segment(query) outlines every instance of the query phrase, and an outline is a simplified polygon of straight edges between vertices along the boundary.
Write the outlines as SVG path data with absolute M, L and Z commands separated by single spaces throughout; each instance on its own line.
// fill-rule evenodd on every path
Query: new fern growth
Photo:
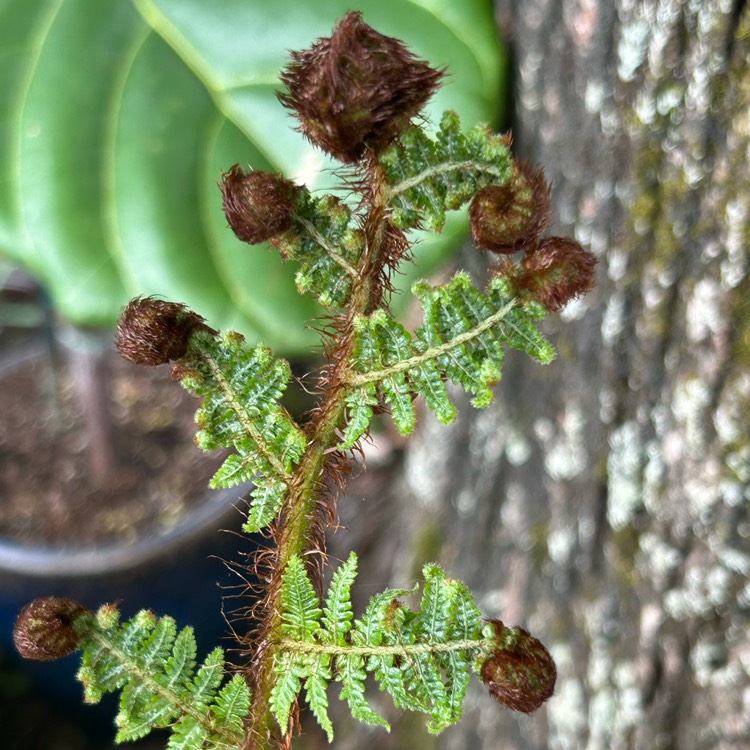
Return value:
M 481 126 L 465 132 L 455 112 L 446 112 L 434 136 L 412 122 L 439 84 L 443 72 L 414 57 L 400 41 L 378 34 L 353 11 L 327 37 L 296 53 L 281 77 L 286 89 L 278 98 L 296 114 L 303 135 L 345 164 L 346 192 L 356 200 L 317 195 L 279 175 L 233 167 L 220 180 L 227 222 L 241 240 L 267 243 L 297 265 L 298 291 L 314 295 L 327 311 L 324 340 L 328 363 L 317 384 L 319 403 L 303 426 L 280 403 L 290 379 L 289 365 L 261 344 L 249 347 L 237 333 L 220 334 L 182 304 L 147 298 L 133 299 L 121 316 L 115 341 L 124 356 L 142 365 L 172 362 L 176 379 L 203 400 L 197 414 L 197 442 L 203 449 L 232 448 L 211 484 L 227 488 L 253 479 L 244 530 L 263 533 L 270 541 L 255 563 L 265 590 L 250 606 L 256 629 L 241 647 L 248 660 L 229 669 L 219 648 L 197 666 L 195 640 L 189 627 L 178 632 L 173 619 L 144 612 L 122 624 L 112 604 L 93 614 L 69 599 L 49 598 L 33 601 L 19 616 L 15 631 L 18 650 L 31 658 L 56 658 L 82 648 L 81 678 L 88 702 L 121 690 L 117 741 L 137 739 L 157 727 L 171 727 L 170 749 L 205 750 L 289 747 L 302 697 L 331 741 L 335 732 L 328 715 L 329 685 L 334 681 L 355 719 L 389 728 L 365 696 L 368 677 L 389 694 L 396 708 L 426 713 L 430 731 L 439 732 L 459 720 L 470 674 L 477 673 L 498 700 L 516 711 L 532 712 L 554 693 L 555 666 L 542 643 L 522 629 L 483 618 L 468 588 L 434 564 L 424 566 L 422 583 L 413 589 L 389 589 L 373 596 L 363 612 L 355 615 L 350 599 L 358 562 L 354 552 L 334 573 L 325 597 L 320 598 L 326 527 L 335 522 L 335 499 L 375 413 L 388 412 L 402 435 L 415 430 L 417 397 L 445 424 L 457 416 L 447 385 L 464 388 L 479 409 L 491 403 L 507 348 L 520 350 L 544 364 L 553 360 L 554 350 L 537 329 L 538 320 L 591 288 L 596 260 L 573 240 L 542 236 L 550 216 L 550 192 L 540 172 L 512 159 L 508 140 Z M 481 289 L 462 271 L 440 286 L 421 280 L 412 289 L 421 307 L 421 323 L 411 331 L 389 311 L 390 277 L 409 256 L 409 229 L 442 229 L 446 211 L 468 204 L 475 244 L 494 253 L 490 281 Z

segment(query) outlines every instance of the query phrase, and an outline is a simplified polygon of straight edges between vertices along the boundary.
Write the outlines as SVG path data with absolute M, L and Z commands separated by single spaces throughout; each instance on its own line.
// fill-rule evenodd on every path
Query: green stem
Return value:
M 304 556 L 311 544 L 310 533 L 315 520 L 321 480 L 325 472 L 326 463 L 339 441 L 339 433 L 345 420 L 346 396 L 354 387 L 350 384 L 351 352 L 354 344 L 353 323 L 357 317 L 368 314 L 380 303 L 380 285 L 376 283 L 384 262 L 383 251 L 388 198 L 380 164 L 373 162 L 371 166 L 372 196 L 364 228 L 365 249 L 358 263 L 348 309 L 340 328 L 343 332 L 337 344 L 333 358 L 336 364 L 319 411 L 319 417 L 306 451 L 288 483 L 290 488 L 282 513 L 283 520 L 277 539 L 276 576 L 267 595 L 265 609 L 267 618 L 261 640 L 265 645 L 252 667 L 255 679 L 249 725 L 254 728 L 249 747 L 259 750 L 272 750 L 275 720 L 268 704 L 274 681 L 274 658 L 284 640 L 282 634 L 280 573 L 284 571 L 293 555 Z
M 302 653 L 327 654 L 335 656 L 344 655 L 359 655 L 363 656 L 396 655 L 406 656 L 414 654 L 439 653 L 474 650 L 483 651 L 494 647 L 494 643 L 485 639 L 463 640 L 448 643 L 428 644 L 410 644 L 387 646 L 351 646 L 327 645 L 298 641 L 291 639 L 283 639 L 279 644 L 280 649 Z
M 436 164 L 411 177 L 393 185 L 388 190 L 388 198 L 391 199 L 406 191 L 435 176 L 453 171 L 472 170 L 492 176 L 502 182 L 507 178 L 506 172 L 490 164 L 471 160 L 467 161 Z
M 293 218 L 303 226 L 313 240 L 328 254 L 330 258 L 352 278 L 356 278 L 357 270 L 342 256 L 332 247 L 328 243 L 311 222 L 295 214 Z

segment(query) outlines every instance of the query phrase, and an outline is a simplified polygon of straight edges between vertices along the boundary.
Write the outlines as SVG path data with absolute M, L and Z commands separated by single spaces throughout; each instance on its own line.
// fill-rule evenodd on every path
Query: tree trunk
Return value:
M 436 747 L 453 750 L 517 748 L 732 748 L 750 746 L 750 518 L 750 288 L 746 252 L 750 237 L 750 14 L 743 2 L 644 0 L 498 0 L 498 17 L 512 49 L 515 90 L 514 140 L 519 156 L 542 166 L 554 187 L 555 235 L 574 236 L 599 256 L 599 284 L 592 294 L 546 322 L 546 332 L 560 354 L 546 369 L 518 353 L 509 353 L 495 404 L 481 412 L 461 401 L 459 420 L 447 429 L 424 415 L 419 436 L 408 446 L 402 478 L 412 497 L 400 498 L 389 521 L 369 526 L 377 569 L 394 568 L 393 584 L 410 578 L 425 559 L 436 558 L 472 588 L 485 614 L 525 627 L 549 645 L 560 672 L 555 696 L 533 716 L 515 716 L 492 701 L 478 681 L 473 682 L 462 723 L 441 736 Z M 345 524 L 355 524 L 346 508 L 356 500 L 341 504 Z M 431 747 L 401 739 L 393 747 Z M 411 550 L 411 557 L 391 555 L 391 549 Z M 359 515 L 378 512 L 356 503 Z

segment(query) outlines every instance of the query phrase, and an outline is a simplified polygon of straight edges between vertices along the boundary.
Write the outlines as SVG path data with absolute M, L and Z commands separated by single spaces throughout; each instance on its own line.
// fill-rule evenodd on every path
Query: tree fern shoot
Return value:
M 518 350 L 546 365 L 556 354 L 536 325 L 541 318 L 592 288 L 596 260 L 570 239 L 543 236 L 550 219 L 549 190 L 540 171 L 513 160 L 509 140 L 482 126 L 465 127 L 454 112 L 447 112 L 433 136 L 425 131 L 418 116 L 445 74 L 414 56 L 399 40 L 384 36 L 365 24 L 360 13 L 350 11 L 328 36 L 293 54 L 281 77 L 285 89 L 278 98 L 298 118 L 298 128 L 310 141 L 340 162 L 350 200 L 315 194 L 280 175 L 232 166 L 219 181 L 227 221 L 239 238 L 296 265 L 299 293 L 313 295 L 326 309 L 323 343 L 328 362 L 317 382 L 318 404 L 303 426 L 280 401 L 290 382 L 290 366 L 264 345 L 249 346 L 238 333 L 218 333 L 182 304 L 149 298 L 133 299 L 121 316 L 115 340 L 124 357 L 143 365 L 172 362 L 174 378 L 203 400 L 197 414 L 197 442 L 203 449 L 228 448 L 233 450 L 210 482 L 228 488 L 252 478 L 255 486 L 247 505 L 246 532 L 263 532 L 271 545 L 256 562 L 265 586 L 261 598 L 249 604 L 256 627 L 236 648 L 242 659 L 229 667 L 220 648 L 198 665 L 192 629 L 145 611 L 122 623 L 115 606 L 105 605 L 95 614 L 69 599 L 51 597 L 31 603 L 19 616 L 15 630 L 18 649 L 31 658 L 55 658 L 79 649 L 83 654 L 79 675 L 88 702 L 118 690 L 117 742 L 139 739 L 155 728 L 169 727 L 171 750 L 261 750 L 291 747 L 301 705 L 306 705 L 331 742 L 336 735 L 327 704 L 335 691 L 356 719 L 388 730 L 390 725 L 368 697 L 368 682 L 388 694 L 398 709 L 424 713 L 429 732 L 438 733 L 459 720 L 471 673 L 485 682 L 492 696 L 511 709 L 531 713 L 553 694 L 556 670 L 548 651 L 533 635 L 481 613 L 469 589 L 435 563 L 425 565 L 413 589 L 387 589 L 374 595 L 361 613 L 350 602 L 359 562 L 355 551 L 336 568 L 322 597 L 326 526 L 335 523 L 335 501 L 376 413 L 387 412 L 403 436 L 417 429 L 417 397 L 445 424 L 457 417 L 449 385 L 465 389 L 477 409 L 490 404 L 508 349 Z M 468 206 L 475 243 L 489 254 L 489 281 L 480 287 L 462 270 L 439 286 L 422 279 L 413 286 L 422 320 L 411 329 L 390 311 L 391 277 L 410 256 L 410 229 L 441 230 L 447 211 Z

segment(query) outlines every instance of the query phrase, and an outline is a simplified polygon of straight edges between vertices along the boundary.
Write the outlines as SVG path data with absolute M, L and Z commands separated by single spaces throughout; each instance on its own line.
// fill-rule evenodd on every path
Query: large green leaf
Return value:
M 294 292 L 293 268 L 281 266 L 273 253 L 239 243 L 226 227 L 216 183 L 221 172 L 236 162 L 266 169 L 278 169 L 317 188 L 331 187 L 330 163 L 294 130 L 294 122 L 277 103 L 278 74 L 290 50 L 307 46 L 318 36 L 327 34 L 352 3 L 342 0 L 256 2 L 252 0 L 125 0 L 6 0 L 0 8 L 0 252 L 25 263 L 45 281 L 61 313 L 75 324 L 112 324 L 122 304 L 134 294 L 156 294 L 187 303 L 220 328 L 232 327 L 287 352 L 304 350 L 315 339 L 304 324 L 319 313 L 312 301 Z M 498 102 L 501 60 L 489 2 L 482 0 L 363 0 L 356 6 L 377 30 L 403 39 L 421 56 L 451 73 L 431 105 L 432 115 L 452 106 L 467 123 L 493 118 Z M 426 271 L 449 251 L 461 229 L 461 220 L 452 222 L 440 238 L 428 238 L 418 246 L 417 261 Z

